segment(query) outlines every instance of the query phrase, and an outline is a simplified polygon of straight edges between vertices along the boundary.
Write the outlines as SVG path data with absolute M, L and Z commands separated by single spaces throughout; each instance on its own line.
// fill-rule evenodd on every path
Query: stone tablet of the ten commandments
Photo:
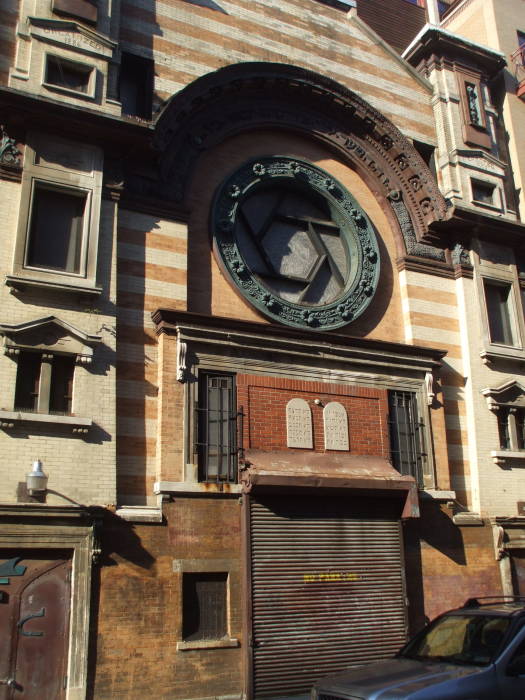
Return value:
M 346 411 L 343 405 L 337 402 L 330 402 L 325 407 L 323 411 L 324 429 L 325 445 L 325 449 L 334 450 L 345 451 L 349 450 L 348 420 Z
M 296 398 L 289 401 L 286 408 L 287 430 L 287 446 L 298 448 L 313 448 L 312 420 L 311 410 L 307 402 L 303 399 Z

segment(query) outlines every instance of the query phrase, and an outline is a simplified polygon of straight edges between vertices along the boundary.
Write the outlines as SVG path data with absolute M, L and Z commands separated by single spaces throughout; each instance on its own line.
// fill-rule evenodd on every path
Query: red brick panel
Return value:
M 337 401 L 345 407 L 348 416 L 350 452 L 365 455 L 380 455 L 388 458 L 387 394 L 386 390 L 346 385 L 339 385 L 271 377 L 241 375 L 237 376 L 237 401 L 244 413 L 244 447 L 269 451 L 287 449 L 286 409 L 288 402 L 296 397 L 307 401 L 312 412 L 314 445 L 313 452 L 325 452 L 323 414 L 323 406 L 332 401 Z M 320 405 L 315 403 L 316 399 L 320 401 Z

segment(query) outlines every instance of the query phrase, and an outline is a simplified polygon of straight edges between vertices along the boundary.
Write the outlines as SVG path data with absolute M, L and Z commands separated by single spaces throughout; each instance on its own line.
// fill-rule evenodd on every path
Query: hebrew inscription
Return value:
M 289 401 L 286 407 L 287 431 L 287 446 L 297 448 L 313 448 L 312 419 L 311 410 L 307 402 L 303 399 L 296 398 Z
M 343 405 L 337 402 L 330 402 L 324 407 L 323 414 L 324 427 L 325 449 L 330 450 L 349 451 L 349 446 L 348 421 L 346 410 Z

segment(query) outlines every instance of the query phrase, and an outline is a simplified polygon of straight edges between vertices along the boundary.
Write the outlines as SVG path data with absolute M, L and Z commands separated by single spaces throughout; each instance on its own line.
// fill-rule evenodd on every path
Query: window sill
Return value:
M 420 493 L 421 497 L 427 499 L 439 501 L 455 501 L 456 497 L 456 492 L 451 490 L 439 490 L 426 488 L 421 490 Z
M 498 346 L 491 346 L 489 350 L 484 350 L 479 354 L 484 364 L 490 364 L 496 361 L 525 362 L 525 352 L 522 347 Z
M 240 646 L 239 640 L 235 638 L 223 638 L 225 639 L 213 640 L 178 641 L 176 647 L 177 651 L 202 650 L 220 648 L 236 648 Z
M 96 97 L 94 87 L 85 92 L 72 89 L 62 86 L 51 83 L 43 82 L 42 85 L 46 90 L 52 93 L 56 93 L 81 99 L 88 101 L 94 102 Z
M 42 289 L 47 289 L 68 292 L 82 295 L 97 296 L 101 296 L 102 288 L 95 286 L 86 284 L 84 279 L 84 284 L 72 282 L 70 283 L 65 283 L 55 277 L 49 280 L 41 279 L 37 279 L 29 276 L 13 275 L 7 275 L 5 279 L 5 284 L 17 291 L 22 292 L 28 287 L 34 287 Z
M 79 294 L 99 297 L 102 292 L 102 287 L 97 287 L 93 285 L 86 284 L 83 279 L 84 284 L 73 282 L 69 283 L 65 283 L 61 280 L 55 277 L 50 279 L 37 279 L 34 277 L 25 277 L 21 275 L 6 275 L 5 281 L 6 285 L 18 291 L 23 292 L 26 287 L 36 287 L 40 289 L 55 289 L 62 292 L 71 292 Z
M 495 464 L 501 466 L 505 464 L 510 461 L 520 461 L 524 462 L 525 467 L 525 450 L 495 450 L 490 452 L 490 456 L 491 456 Z
M 194 493 L 211 494 L 215 493 L 234 494 L 238 494 L 242 493 L 242 484 L 226 483 L 190 482 L 179 482 L 159 481 L 154 483 L 154 492 L 157 496 L 163 493 Z
M 0 428 L 5 429 L 10 429 L 24 423 L 41 424 L 61 426 L 70 426 L 73 433 L 78 435 L 87 434 L 93 424 L 92 419 L 85 418 L 67 415 L 43 414 L 38 413 L 14 411 L 0 411 Z

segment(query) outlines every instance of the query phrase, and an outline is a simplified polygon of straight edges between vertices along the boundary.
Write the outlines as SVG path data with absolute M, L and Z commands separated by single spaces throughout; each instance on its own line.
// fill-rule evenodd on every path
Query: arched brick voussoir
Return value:
M 201 153 L 229 137 L 247 130 L 270 128 L 296 131 L 327 144 L 354 168 L 377 195 L 397 204 L 392 209 L 405 236 L 408 217 L 417 243 L 439 244 L 429 230 L 431 223 L 445 219 L 446 204 L 430 171 L 412 144 L 393 123 L 356 94 L 328 78 L 291 65 L 268 63 L 243 63 L 228 66 L 198 79 L 171 99 L 157 119 L 153 144 L 158 152 L 163 194 L 177 202 L 184 202 L 193 166 Z

